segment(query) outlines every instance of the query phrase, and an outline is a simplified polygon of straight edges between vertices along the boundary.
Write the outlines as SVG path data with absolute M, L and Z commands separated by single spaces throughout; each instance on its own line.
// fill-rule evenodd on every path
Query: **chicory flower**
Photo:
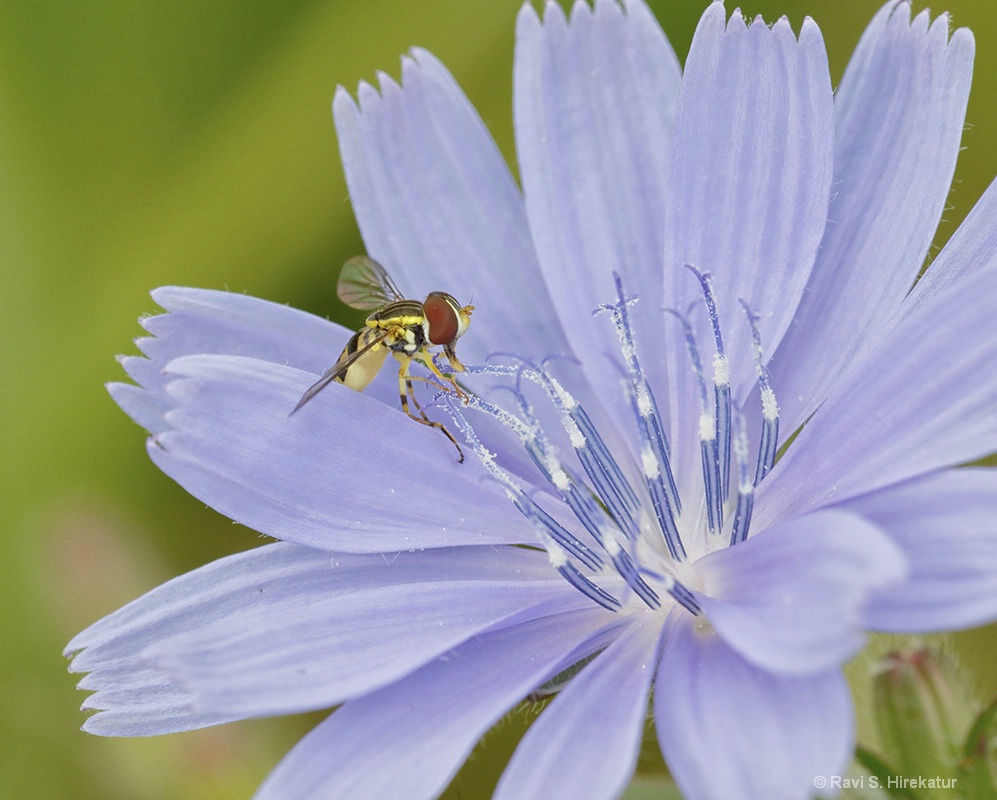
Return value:
M 443 393 L 424 409 L 449 427 L 473 456 L 460 465 L 445 438 L 398 413 L 398 383 L 388 368 L 363 395 L 334 383 L 292 418 L 287 414 L 352 332 L 299 311 L 239 294 L 167 287 L 152 294 L 167 313 L 143 321 L 142 356 L 122 360 L 133 382 L 109 387 L 119 405 L 150 432 L 148 454 L 163 471 L 216 510 L 278 541 L 216 562 L 161 586 L 82 632 L 67 647 L 93 710 L 83 728 L 102 735 L 154 735 L 254 717 L 341 706 L 290 752 L 260 789 L 258 797 L 433 797 L 443 790 L 481 735 L 531 693 L 558 692 L 523 739 L 498 785 L 498 798 L 616 798 L 633 775 L 650 701 L 664 758 L 688 798 L 810 797 L 820 776 L 843 774 L 855 744 L 852 705 L 841 669 L 870 630 L 906 632 L 957 629 L 997 617 L 997 472 L 959 466 L 997 450 L 997 187 L 990 190 L 915 285 L 945 203 L 960 143 L 974 51 L 972 35 L 892 0 L 872 20 L 834 96 L 819 28 L 746 20 L 715 2 L 703 13 L 684 69 L 641 0 L 601 1 L 518 13 L 514 119 L 521 191 L 474 111 L 442 64 L 422 49 L 403 59 L 402 80 L 335 94 L 334 113 L 350 193 L 367 249 L 413 297 L 440 288 L 476 303 L 472 327 L 460 343 L 467 400 Z

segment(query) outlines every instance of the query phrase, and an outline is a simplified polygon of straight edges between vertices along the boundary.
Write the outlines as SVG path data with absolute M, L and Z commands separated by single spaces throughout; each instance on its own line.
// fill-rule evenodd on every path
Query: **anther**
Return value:
M 752 336 L 753 352 L 762 405 L 762 431 L 754 482 L 757 486 L 773 467 L 778 446 L 779 410 L 775 394 L 770 384 L 770 375 L 766 366 L 759 332 L 756 323 L 759 317 L 754 314 L 743 298 L 740 302 L 745 312 Z

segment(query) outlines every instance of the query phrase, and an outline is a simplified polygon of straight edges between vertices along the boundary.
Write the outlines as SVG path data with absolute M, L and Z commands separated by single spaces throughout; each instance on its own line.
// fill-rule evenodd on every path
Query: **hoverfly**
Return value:
M 362 391 L 376 378 L 390 350 L 400 364 L 398 376 L 401 405 L 405 414 L 420 423 L 439 430 L 457 447 L 460 463 L 465 457 L 455 438 L 442 424 L 427 417 L 413 394 L 413 381 L 423 381 L 444 390 L 452 389 L 459 397 L 467 398 L 452 375 L 441 372 L 434 362 L 429 347 L 440 344 L 454 373 L 465 371 L 454 350 L 456 340 L 467 331 L 474 306 L 462 306 L 448 292 L 432 291 L 423 302 L 405 299 L 382 266 L 368 256 L 357 256 L 344 263 L 337 286 L 337 294 L 344 304 L 356 309 L 373 312 L 367 317 L 365 327 L 353 334 L 335 363 L 303 395 L 291 413 L 295 413 L 332 382 L 341 383 L 356 391 Z M 423 363 L 436 379 L 413 376 L 408 372 L 412 361 Z M 416 412 L 410 411 L 410 401 Z

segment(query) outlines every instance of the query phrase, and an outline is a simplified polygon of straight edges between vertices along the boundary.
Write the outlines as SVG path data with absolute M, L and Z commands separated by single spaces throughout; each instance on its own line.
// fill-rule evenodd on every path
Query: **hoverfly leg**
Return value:
M 452 390 L 461 401 L 462 399 L 466 406 L 469 401 L 469 396 L 457 383 L 453 374 L 445 374 L 439 369 L 431 356 L 427 354 L 423 354 L 419 360 L 441 381 L 449 385 L 445 387 L 434 381 L 427 379 L 422 379 L 446 391 Z M 458 361 L 454 365 L 452 360 L 451 362 L 454 366 L 460 368 L 456 371 L 464 371 L 464 366 Z
M 402 409 L 406 415 L 417 422 L 439 430 L 448 438 L 458 451 L 458 463 L 463 463 L 464 459 L 463 451 L 456 439 L 442 423 L 429 419 L 414 396 L 413 387 L 413 380 L 426 380 L 431 383 L 435 382 L 413 376 L 408 375 L 408 368 L 411 358 L 399 359 L 401 363 L 399 371 L 399 390 Z M 417 416 L 411 412 L 409 407 L 410 397 L 419 415 Z
M 408 412 L 406 405 L 406 398 L 411 401 L 418 413 L 421 420 L 428 422 L 430 421 L 428 417 L 423 410 L 414 393 L 413 381 L 416 379 L 415 376 L 407 375 L 405 379 L 405 392 L 402 396 L 402 404 L 409 416 L 414 416 Z
M 433 379 L 421 376 L 411 375 L 407 375 L 407 380 L 411 382 L 418 381 L 426 383 L 442 391 L 447 392 L 451 390 L 449 386 L 444 385 Z
M 463 401 L 466 406 L 469 403 L 470 399 L 468 394 L 455 382 L 453 382 L 453 388 L 457 397 Z
M 457 450 L 458 454 L 458 463 L 464 463 L 464 455 L 462 449 L 457 441 L 445 426 L 438 422 L 429 420 L 425 423 L 439 430 L 447 437 Z
M 444 352 L 454 372 L 464 372 L 465 368 L 461 361 L 457 357 L 454 347 L 453 342 L 443 345 Z M 456 382 L 455 378 L 452 374 L 449 379 L 458 397 L 464 401 L 465 405 L 469 403 L 469 395 L 461 389 Z M 468 313 L 473 310 L 473 306 L 467 306 Z

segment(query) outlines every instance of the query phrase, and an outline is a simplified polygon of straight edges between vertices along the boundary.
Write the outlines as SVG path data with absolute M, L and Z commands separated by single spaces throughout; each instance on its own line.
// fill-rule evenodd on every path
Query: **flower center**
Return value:
M 515 413 L 474 394 L 464 406 L 445 393 L 439 396 L 454 422 L 490 474 L 502 484 L 511 500 L 534 527 L 553 567 L 575 588 L 609 610 L 619 610 L 633 596 L 650 609 L 659 609 L 665 594 L 696 616 L 701 612 L 693 593 L 679 578 L 688 573 L 689 552 L 683 538 L 683 500 L 705 504 L 707 551 L 735 545 L 748 537 L 755 489 L 774 464 L 778 441 L 778 407 L 769 380 L 755 316 L 744 301 L 761 400 L 758 453 L 753 475 L 749 462 L 747 427 L 742 412 L 732 404 L 729 368 L 710 275 L 686 265 L 699 282 L 714 340 L 712 394 L 708 388 L 696 336 L 686 316 L 673 308 L 667 311 L 681 329 L 699 397 L 698 434 L 702 468 L 701 493 L 696 497 L 681 498 L 673 470 L 671 453 L 661 414 L 637 352 L 628 310 L 639 298 L 626 296 L 619 276 L 615 276 L 617 300 L 599 307 L 592 313 L 610 315 L 620 344 L 626 396 L 636 425 L 640 445 L 622 465 L 580 403 L 543 366 L 517 359 L 516 365 L 467 366 L 466 373 L 514 378 L 508 387 L 516 401 Z M 515 434 L 533 463 L 573 515 L 577 525 L 561 521 L 538 502 L 481 441 L 465 415 L 465 409 L 484 413 Z M 560 420 L 577 466 L 567 466 L 525 397 L 524 384 L 536 385 Z M 737 486 L 730 486 L 732 458 L 737 471 Z

